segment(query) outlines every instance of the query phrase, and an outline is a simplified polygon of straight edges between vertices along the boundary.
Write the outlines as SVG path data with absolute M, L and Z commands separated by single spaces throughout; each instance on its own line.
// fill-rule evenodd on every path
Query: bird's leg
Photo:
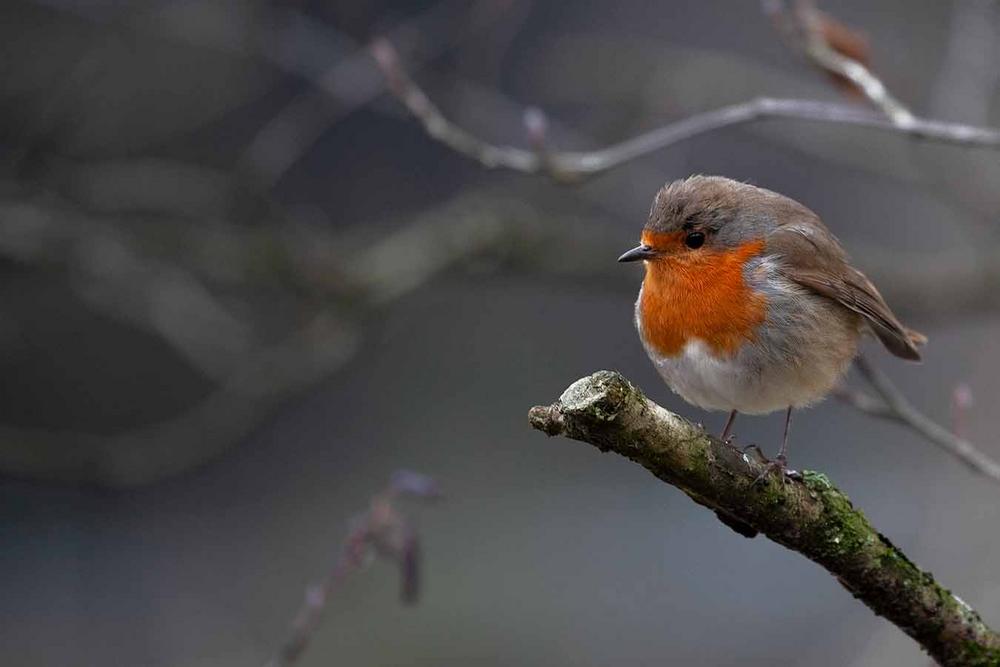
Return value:
M 786 413 L 786 417 L 784 427 L 782 443 L 777 456 L 776 460 L 783 466 L 787 464 L 787 457 L 788 441 L 790 426 L 792 411 L 792 406 L 789 406 Z
M 764 479 L 770 472 L 775 471 L 779 472 L 783 481 L 787 478 L 796 479 L 800 479 L 801 475 L 798 471 L 792 470 L 787 467 L 787 461 L 788 441 L 792 410 L 792 406 L 789 406 L 786 413 L 782 443 L 778 454 L 775 459 L 767 464 L 764 471 L 756 478 L 753 484 L 756 484 Z
M 738 413 L 735 409 L 730 412 L 721 435 L 720 439 L 728 444 L 730 443 L 730 432 Z

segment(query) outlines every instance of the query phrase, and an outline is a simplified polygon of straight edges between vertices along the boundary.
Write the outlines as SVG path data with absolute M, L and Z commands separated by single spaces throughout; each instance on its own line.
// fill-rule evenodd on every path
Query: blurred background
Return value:
M 576 185 L 482 166 L 432 139 L 390 94 L 366 47 L 377 35 L 392 41 L 405 68 L 450 119 L 488 141 L 527 146 L 522 114 L 528 105 L 545 109 L 550 145 L 571 151 L 595 148 L 690 115 L 763 95 L 852 102 L 783 41 L 755 2 L 531 1 L 6 0 L 0 10 L 0 656 L 3 665 L 262 665 L 285 637 L 307 587 L 334 564 L 349 524 L 397 468 L 434 476 L 448 496 L 442 503 L 403 508 L 420 530 L 425 565 L 420 604 L 401 607 L 394 565 L 378 561 L 338 589 L 301 665 L 771 665 L 914 665 L 928 662 L 910 639 L 856 601 L 824 570 L 762 538 L 747 541 L 640 468 L 576 442 L 548 439 L 526 426 L 529 406 L 553 401 L 570 382 L 599 368 L 619 369 L 665 406 L 719 430 L 725 416 L 698 412 L 670 394 L 644 356 L 630 318 L 641 273 L 614 260 L 635 242 L 657 188 L 692 173 L 722 174 L 789 194 L 819 212 L 902 318 L 931 337 L 923 365 L 905 365 L 871 345 L 871 356 L 925 413 L 999 457 L 995 401 L 1000 385 L 1000 153 L 924 142 L 857 127 L 772 119 L 687 140 Z M 913 433 L 832 400 L 796 416 L 791 461 L 829 474 L 894 543 L 1000 626 L 1000 488 Z M 868 37 L 873 70 L 920 116 L 1000 126 L 1000 7 L 992 0 L 851 0 L 826 8 Z M 775 451 L 782 423 L 779 416 L 738 421 L 737 438 Z M 975 397 L 954 425 L 953 394 L 963 386 Z

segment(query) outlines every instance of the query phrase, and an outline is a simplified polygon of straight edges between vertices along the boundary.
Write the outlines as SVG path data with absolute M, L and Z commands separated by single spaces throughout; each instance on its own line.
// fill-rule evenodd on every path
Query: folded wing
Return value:
M 916 361 L 921 359 L 918 347 L 927 341 L 923 335 L 904 326 L 893 313 L 875 286 L 863 273 L 851 266 L 843 249 L 818 218 L 806 218 L 780 227 L 770 234 L 767 240 L 768 252 L 780 256 L 781 272 L 791 281 L 817 294 L 830 299 L 865 318 L 873 332 L 890 352 L 901 358 Z

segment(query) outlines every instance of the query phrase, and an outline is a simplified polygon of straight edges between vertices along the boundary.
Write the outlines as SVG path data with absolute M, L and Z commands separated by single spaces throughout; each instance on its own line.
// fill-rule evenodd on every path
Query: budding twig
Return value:
M 369 509 L 354 520 L 339 556 L 323 581 L 308 588 L 302 605 L 293 621 L 288 635 L 272 658 L 266 663 L 266 667 L 288 667 L 298 662 L 318 628 L 324 611 L 331 597 L 346 577 L 362 568 L 375 557 L 381 557 L 397 563 L 401 574 L 401 598 L 404 603 L 415 603 L 419 590 L 419 541 L 413 526 L 396 508 L 395 501 L 402 496 L 412 496 L 424 499 L 436 499 L 441 497 L 441 491 L 432 479 L 414 472 L 400 471 L 394 474 L 387 488 L 372 498 Z

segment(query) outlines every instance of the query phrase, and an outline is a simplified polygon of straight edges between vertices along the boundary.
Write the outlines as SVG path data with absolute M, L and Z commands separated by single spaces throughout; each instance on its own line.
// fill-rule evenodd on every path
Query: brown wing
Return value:
M 768 252 L 781 256 L 782 273 L 792 281 L 818 294 L 831 299 L 864 317 L 877 337 L 892 354 L 905 359 L 917 361 L 921 358 L 917 346 L 927 341 L 924 336 L 904 326 L 892 312 L 877 289 L 865 275 L 850 265 L 845 252 L 839 243 L 817 218 L 799 218 L 795 222 L 782 226 L 769 235 L 767 240 Z

